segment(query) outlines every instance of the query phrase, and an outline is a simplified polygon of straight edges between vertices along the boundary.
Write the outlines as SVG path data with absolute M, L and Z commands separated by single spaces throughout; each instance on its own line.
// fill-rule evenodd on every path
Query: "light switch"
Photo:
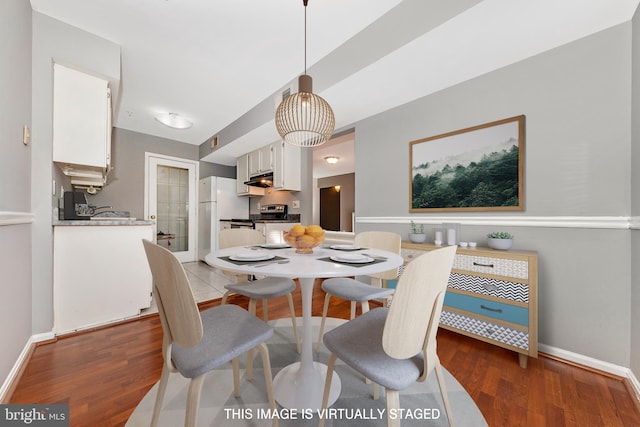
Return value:
M 297 209 L 301 208 L 300 207 L 300 202 L 299 200 L 296 200 L 292 201 L 292 208 Z

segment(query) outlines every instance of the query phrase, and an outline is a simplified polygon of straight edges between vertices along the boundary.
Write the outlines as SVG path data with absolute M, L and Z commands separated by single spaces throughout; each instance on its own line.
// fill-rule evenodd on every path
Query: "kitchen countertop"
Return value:
M 153 225 L 156 221 L 148 220 L 117 219 L 103 219 L 99 220 L 53 220 L 53 226 L 136 226 Z

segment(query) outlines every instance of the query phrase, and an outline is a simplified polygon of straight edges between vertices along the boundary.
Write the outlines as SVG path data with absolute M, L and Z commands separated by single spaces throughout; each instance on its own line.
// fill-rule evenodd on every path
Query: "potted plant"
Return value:
M 426 239 L 426 235 L 424 232 L 424 225 L 422 224 L 416 224 L 412 219 L 411 221 L 411 233 L 409 234 L 409 238 L 411 242 L 418 243 L 423 243 Z
M 507 250 L 511 248 L 513 243 L 513 237 L 510 233 L 506 232 L 492 232 L 487 234 L 488 240 L 488 246 L 491 248 L 501 250 Z

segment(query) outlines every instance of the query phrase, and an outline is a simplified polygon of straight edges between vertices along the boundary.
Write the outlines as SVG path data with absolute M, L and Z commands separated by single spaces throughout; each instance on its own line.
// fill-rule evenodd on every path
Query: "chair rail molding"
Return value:
M 517 216 L 436 216 L 422 217 L 418 216 L 400 217 L 366 217 L 360 216 L 356 217 L 356 223 L 401 224 L 409 224 L 412 220 L 416 223 L 438 225 L 444 222 L 457 222 L 463 225 L 490 226 L 538 227 L 543 228 L 575 228 L 598 229 L 640 229 L 640 217 L 618 216 Z
M 28 224 L 34 222 L 34 217 L 33 213 L 25 212 L 20 212 L 0 211 L 0 226 L 16 225 L 23 224 Z

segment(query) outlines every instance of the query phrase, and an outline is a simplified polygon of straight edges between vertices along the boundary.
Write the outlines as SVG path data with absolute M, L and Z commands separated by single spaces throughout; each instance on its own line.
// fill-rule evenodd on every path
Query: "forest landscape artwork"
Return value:
M 524 116 L 519 116 L 410 142 L 410 212 L 449 211 L 520 210 L 524 208 L 523 182 L 524 134 Z

